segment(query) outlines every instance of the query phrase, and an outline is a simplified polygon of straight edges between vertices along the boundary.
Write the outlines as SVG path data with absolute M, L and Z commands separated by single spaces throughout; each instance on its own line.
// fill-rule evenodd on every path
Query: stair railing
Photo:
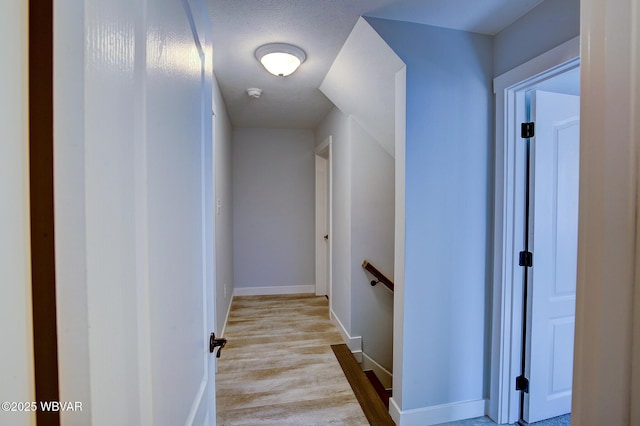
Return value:
M 394 283 L 382 273 L 374 266 L 365 259 L 362 264 L 362 267 L 374 276 L 376 279 L 371 281 L 370 284 L 374 286 L 379 283 L 384 284 L 390 291 L 394 292 Z

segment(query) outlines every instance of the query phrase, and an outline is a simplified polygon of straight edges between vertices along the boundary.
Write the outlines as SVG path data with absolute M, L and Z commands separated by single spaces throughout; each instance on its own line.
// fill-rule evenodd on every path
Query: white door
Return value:
M 84 402 L 85 411 L 61 413 L 63 424 L 174 425 L 214 424 L 213 399 L 213 356 L 209 354 L 209 332 L 213 331 L 213 255 L 211 151 L 211 82 L 210 31 L 205 0 L 111 0 L 78 2 L 55 2 L 55 90 L 55 147 L 56 263 L 59 357 L 61 400 Z
M 316 249 L 316 295 L 325 295 L 331 299 L 331 245 L 330 241 L 331 227 L 332 180 L 331 171 L 331 143 L 332 137 L 330 136 L 322 142 L 316 152 L 315 160 L 316 178 L 316 185 L 315 183 L 316 195 L 315 199 L 316 205 L 315 231 L 316 233 L 315 243 Z
M 531 94 L 531 118 L 535 123 L 535 136 L 531 141 L 531 165 L 529 250 L 533 252 L 533 267 L 529 269 L 529 283 L 527 360 L 526 375 L 529 379 L 529 393 L 525 395 L 523 418 L 529 423 L 569 413 L 571 409 L 577 256 L 579 166 L 579 96 L 569 95 L 534 90 Z
M 328 229 L 327 225 L 328 221 L 327 208 L 328 203 L 327 172 L 327 160 L 320 155 L 315 155 L 316 180 L 315 184 L 316 190 L 316 216 L 315 220 L 316 234 L 316 267 L 315 276 L 316 280 L 315 295 L 320 296 L 327 295 L 328 267 L 328 258 L 327 254 L 328 250 Z
M 153 31 L 148 43 L 146 85 L 147 185 L 149 304 L 150 373 L 153 425 L 215 425 L 214 396 L 214 356 L 209 351 L 209 333 L 214 331 L 213 252 L 213 227 L 212 120 L 210 76 L 206 74 L 206 58 L 201 46 L 206 45 L 196 31 L 199 18 L 192 15 L 191 3 L 166 0 L 148 3 L 147 26 Z

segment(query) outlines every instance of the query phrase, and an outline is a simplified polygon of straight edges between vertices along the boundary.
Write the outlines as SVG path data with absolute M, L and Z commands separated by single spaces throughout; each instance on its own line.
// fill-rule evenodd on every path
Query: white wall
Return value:
M 225 323 L 225 319 L 230 306 L 234 288 L 233 267 L 233 223 L 232 200 L 232 129 L 223 99 L 215 77 L 213 83 L 213 102 L 215 114 L 214 123 L 215 163 L 214 167 L 215 179 L 215 203 L 219 202 L 219 208 L 214 206 L 215 221 L 216 309 L 216 316 L 217 332 L 221 333 Z
M 268 129 L 235 129 L 233 135 L 233 254 L 235 290 L 244 294 L 258 288 L 263 292 L 270 287 L 290 287 L 280 291 L 314 291 L 315 275 L 315 246 L 314 239 L 315 197 L 314 144 L 313 131 L 307 130 Z
M 20 0 L 11 0 L 0 3 L 0 50 L 4 53 L 0 70 L 0 127 L 2 134 L 0 145 L 0 223 L 0 314 L 0 337 L 3 348 L 2 361 L 0 365 L 0 401 L 31 401 L 35 399 L 33 360 L 30 257 L 29 209 L 28 106 L 28 65 L 27 61 L 28 45 L 27 3 Z M 9 412 L 2 410 L 0 416 L 0 424 L 25 425 L 35 424 L 35 413 Z
M 407 65 L 406 204 L 406 225 L 404 297 L 400 304 L 403 321 L 401 347 L 394 347 L 394 354 L 403 353 L 399 359 L 394 359 L 394 389 L 401 386 L 401 392 L 393 398 L 403 424 L 431 424 L 484 414 L 484 399 L 488 392 L 488 350 L 490 341 L 489 304 L 490 266 L 491 170 L 493 102 L 491 96 L 492 60 L 492 39 L 488 36 L 410 23 L 367 18 L 370 23 Z M 402 377 L 398 382 L 395 378 L 399 372 Z

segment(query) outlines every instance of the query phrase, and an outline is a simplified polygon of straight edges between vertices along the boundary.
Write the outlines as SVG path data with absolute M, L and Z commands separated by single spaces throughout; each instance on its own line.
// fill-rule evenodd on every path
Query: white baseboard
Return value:
M 222 326 L 221 333 L 220 331 L 220 336 L 223 337 L 226 329 L 226 325 L 227 325 L 230 314 L 231 306 L 233 302 L 233 296 L 232 296 L 227 308 L 226 317 L 225 315 L 224 323 Z
M 218 337 L 224 337 L 226 326 L 228 323 L 229 318 L 230 314 L 231 306 L 233 302 L 233 295 L 228 305 L 226 315 L 220 333 Z M 218 371 L 218 358 L 214 358 L 215 360 L 215 372 L 217 375 Z
M 363 370 L 372 370 L 380 381 L 384 388 L 388 389 L 392 388 L 392 373 L 378 363 L 373 359 L 363 352 L 363 360 L 361 366 Z
M 333 323 L 337 328 L 341 335 L 343 339 L 353 354 L 356 359 L 357 363 L 362 363 L 363 358 L 362 355 L 362 337 L 360 336 L 352 337 L 346 329 L 338 317 L 333 310 L 330 310 L 330 318 Z
M 486 401 L 483 399 L 460 402 L 409 410 L 401 411 L 393 397 L 390 400 L 389 412 L 397 426 L 427 426 L 485 416 L 485 411 Z
M 394 422 L 397 426 L 400 426 L 401 415 L 401 411 L 398 406 L 393 397 L 390 397 L 389 402 L 389 413 L 391 416 Z
M 258 287 L 235 287 L 234 292 L 234 296 L 244 296 L 267 295 L 294 294 L 306 294 L 308 293 L 315 294 L 315 285 L 296 285 L 294 286 L 280 286 Z

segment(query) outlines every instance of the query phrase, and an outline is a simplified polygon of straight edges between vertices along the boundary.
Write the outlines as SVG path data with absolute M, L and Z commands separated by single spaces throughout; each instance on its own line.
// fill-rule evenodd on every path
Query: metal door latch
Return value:
M 210 353 L 213 353 L 216 347 L 218 347 L 217 353 L 216 354 L 216 358 L 220 358 L 222 348 L 227 344 L 227 339 L 223 338 L 216 338 L 214 333 L 213 331 L 210 335 Z

